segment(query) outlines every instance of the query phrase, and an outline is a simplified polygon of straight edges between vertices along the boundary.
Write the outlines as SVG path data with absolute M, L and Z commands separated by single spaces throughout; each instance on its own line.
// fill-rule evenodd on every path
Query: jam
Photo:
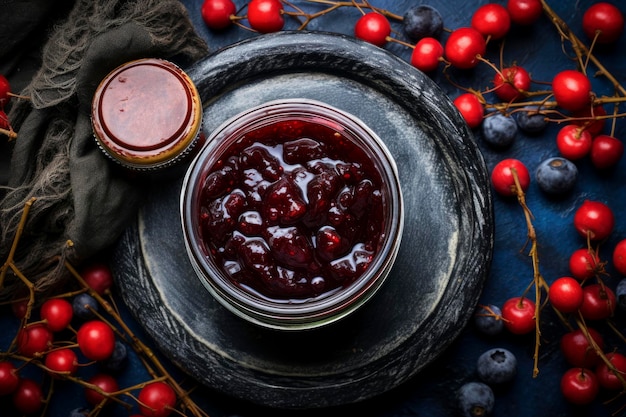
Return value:
M 312 118 L 299 118 L 295 115 L 289 119 L 269 122 L 245 133 L 232 142 L 206 172 L 199 189 L 199 233 L 207 254 L 235 285 L 258 296 L 274 300 L 305 300 L 340 290 L 357 280 L 368 268 L 383 244 L 385 237 L 385 206 L 388 202 L 379 170 L 361 146 L 348 138 L 342 128 L 331 121 Z

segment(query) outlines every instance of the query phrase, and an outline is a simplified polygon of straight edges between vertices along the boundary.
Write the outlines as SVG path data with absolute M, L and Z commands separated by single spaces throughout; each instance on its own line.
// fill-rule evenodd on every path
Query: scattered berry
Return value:
M 517 372 L 517 359 L 513 353 L 506 349 L 500 348 L 493 348 L 480 355 L 477 362 L 477 372 L 480 379 L 484 382 L 490 385 L 497 385 L 509 382 L 513 379 Z
M 548 194 L 557 195 L 562 195 L 572 190 L 576 183 L 578 176 L 578 170 L 575 164 L 567 159 L 560 157 L 552 157 L 541 162 L 537 168 L 535 175 L 537 183 L 541 190 Z
M 530 333 L 534 330 L 536 325 L 535 308 L 535 303 L 530 299 L 523 297 L 513 297 L 505 302 L 502 308 L 502 316 L 504 320 L 505 326 L 511 333 L 519 335 Z
M 581 206 L 575 211 L 573 222 L 575 228 L 581 236 L 596 241 L 604 240 L 610 235 L 614 227 L 615 221 L 613 211 L 604 203 L 597 201 L 585 200 Z
M 410 63 L 416 68 L 424 72 L 431 72 L 437 69 L 442 59 L 444 49 L 440 42 L 436 39 L 431 37 L 426 37 L 419 40 L 415 46 L 411 55 Z
M 626 239 L 622 239 L 624 240 L 619 241 L 614 248 L 612 256 L 613 265 L 616 270 L 622 275 L 626 275 Z
M 600 261 L 595 253 L 586 248 L 581 248 L 574 251 L 569 258 L 569 268 L 572 275 L 581 282 L 592 277 L 599 271 Z
M 209 28 L 215 30 L 222 30 L 228 27 L 232 24 L 231 16 L 236 15 L 236 7 L 232 0 L 204 0 L 201 10 L 202 19 Z
M 473 28 L 463 27 L 455 30 L 450 34 L 444 48 L 445 56 L 452 66 L 461 69 L 467 69 L 474 68 L 480 61 L 480 57 L 484 55 L 486 50 L 486 43 L 482 34 Z
M 82 270 L 81 275 L 89 287 L 101 295 L 110 289 L 113 284 L 113 276 L 111 270 L 107 264 L 101 262 L 97 262 L 87 266 Z
M 582 26 L 584 32 L 589 39 L 595 39 L 596 42 L 602 44 L 608 44 L 616 42 L 620 37 L 624 29 L 624 16 L 620 10 L 615 6 L 606 2 L 599 2 L 589 7 L 585 12 L 583 16 Z
M 583 317 L 588 320 L 600 320 L 608 318 L 612 316 L 616 307 L 616 296 L 612 289 L 602 284 L 587 284 L 583 289 L 583 300 L 579 310 Z
M 496 3 L 488 3 L 479 7 L 474 13 L 471 20 L 471 26 L 478 31 L 485 37 L 489 37 L 492 39 L 498 39 L 502 38 L 508 33 L 511 23 L 509 13 L 505 7 Z
M 382 14 L 375 12 L 371 12 L 365 14 L 358 19 L 355 26 L 354 33 L 357 38 L 381 47 L 385 45 L 391 32 L 391 26 L 388 19 Z
M 101 361 L 110 357 L 115 349 L 115 335 L 111 327 L 105 322 L 98 320 L 93 320 L 85 323 L 78 329 L 77 336 L 77 342 L 80 350 L 86 358 L 96 361 Z
M 552 306 L 563 313 L 571 313 L 577 311 L 583 302 L 583 289 L 577 280 L 571 277 L 560 277 L 553 282 L 550 286 L 549 293 L 549 300 Z
M 591 368 L 595 367 L 599 361 L 599 357 L 587 338 L 584 332 L 580 329 L 576 329 L 563 335 L 560 342 L 561 351 L 567 361 L 571 366 Z M 588 327 L 587 330 L 591 338 L 601 351 L 604 347 L 604 340 L 600 333 L 593 328 Z
M 8 80 L 4 75 L 0 74 L 0 109 L 4 111 L 5 106 L 9 103 L 11 96 L 11 88 L 10 84 Z M 7 122 L 8 124 L 8 117 Z
M 589 105 L 591 96 L 591 84 L 587 76 L 580 72 L 575 70 L 564 70 L 556 74 L 552 82 L 552 90 L 557 104 L 563 109 L 571 111 L 577 111 Z
M 26 415 L 31 415 L 36 413 L 43 407 L 44 399 L 41 385 L 35 381 L 29 378 L 22 378 L 17 388 L 12 395 L 13 405 L 19 413 Z
M 608 169 L 613 167 L 618 164 L 624 152 L 624 145 L 620 140 L 608 135 L 598 135 L 593 140 L 590 153 L 592 164 L 599 169 Z
M 139 392 L 138 399 L 140 403 L 140 409 L 143 416 L 150 417 L 166 417 L 171 414 L 177 400 L 175 392 L 167 383 L 158 381 L 148 384 Z
M 40 308 L 40 315 L 42 319 L 46 321 L 47 327 L 53 332 L 58 332 L 68 327 L 73 317 L 73 307 L 67 300 L 60 298 L 54 298 L 46 301 Z
M 522 162 L 516 159 L 509 158 L 501 161 L 492 169 L 491 180 L 493 186 L 497 193 L 503 196 L 517 196 L 518 186 L 514 178 L 517 178 L 521 191 L 526 191 L 530 183 L 530 176 L 527 168 Z
M 74 375 L 78 369 L 78 360 L 74 350 L 67 348 L 66 348 L 52 350 L 46 354 L 45 360 L 44 362 L 45 366 L 54 372 L 59 373 L 63 373 L 69 375 Z
M 519 25 L 531 25 L 539 19 L 543 13 L 543 8 L 540 0 L 508 0 L 507 8 L 512 22 Z
M 495 397 L 492 389 L 486 384 L 479 382 L 470 382 L 461 386 L 457 394 L 458 405 L 462 416 L 465 417 L 476 417 L 489 416 L 493 410 L 495 401 Z
M 617 301 L 617 305 L 622 311 L 626 310 L 626 278 L 622 278 L 618 283 L 616 287 L 615 293 Z
M 122 341 L 116 340 L 113 352 L 110 357 L 104 360 L 101 365 L 108 371 L 112 373 L 116 373 L 123 370 L 128 360 L 128 350 L 126 346 Z
M 469 93 L 463 93 L 456 98 L 453 102 L 454 104 L 461 114 L 463 118 L 471 129 L 477 128 L 482 123 L 484 114 L 484 107 L 476 95 Z
M 536 134 L 542 132 L 547 127 L 549 122 L 547 121 L 545 116 L 540 112 L 538 107 L 534 106 L 526 106 L 521 111 L 515 112 L 517 122 L 520 129 L 525 132 L 531 134 Z
M 561 128 L 557 134 L 556 143 L 558 149 L 562 156 L 572 161 L 581 159 L 590 153 L 593 139 L 590 133 L 583 128 L 574 124 L 570 124 Z
M 13 393 L 17 388 L 19 384 L 20 379 L 16 368 L 14 364 L 8 361 L 2 360 L 0 363 L 0 396 L 8 395 Z
M 116 379 L 110 375 L 101 373 L 93 376 L 87 382 L 97 387 L 105 393 L 110 394 L 119 391 L 119 385 Z M 91 406 L 96 406 L 106 399 L 104 395 L 92 388 L 86 387 L 84 393 L 87 401 Z
M 251 0 L 248 5 L 248 10 L 247 17 L 251 28 L 261 33 L 271 33 L 280 31 L 284 27 L 283 8 L 282 3 L 278 0 Z
M 561 390 L 566 400 L 574 404 L 583 405 L 591 403 L 596 397 L 599 391 L 599 386 L 597 378 L 593 372 L 587 369 L 581 368 L 572 368 L 565 372 L 561 380 Z
M 493 82 L 495 94 L 502 100 L 506 102 L 512 102 L 524 97 L 525 93 L 531 88 L 531 79 L 529 73 L 522 67 L 515 65 L 510 67 L 502 69 L 502 71 L 495 74 Z
M 53 340 L 53 334 L 48 328 L 48 327 L 41 323 L 33 323 L 24 327 L 18 331 L 17 342 L 18 352 L 24 356 L 29 357 L 33 357 L 45 353 L 51 347 Z
M 601 387 L 610 390 L 620 390 L 624 389 L 624 385 L 617 375 L 616 372 L 623 377 L 626 376 L 626 356 L 616 352 L 611 352 L 606 354 L 606 357 L 616 370 L 610 369 L 608 365 L 602 360 L 595 369 L 595 374 Z
M 421 5 L 408 9 L 403 17 L 403 27 L 405 33 L 411 41 L 416 42 L 426 37 L 437 38 L 440 36 L 443 31 L 443 19 L 439 11 L 434 7 L 427 5 Z
M 481 333 L 492 336 L 501 333 L 504 328 L 504 323 L 502 319 L 501 311 L 499 307 L 494 305 L 488 305 L 486 306 L 479 306 L 476 310 L 474 316 L 474 322 L 477 328 Z
M 98 312 L 99 308 L 98 303 L 92 296 L 86 293 L 82 293 L 75 296 L 72 302 L 73 311 L 75 316 L 81 320 L 89 320 L 95 317 L 95 312 Z
M 517 122 L 511 117 L 498 113 L 484 119 L 482 126 L 483 139 L 491 146 L 497 149 L 504 149 L 511 146 L 515 140 L 518 132 Z

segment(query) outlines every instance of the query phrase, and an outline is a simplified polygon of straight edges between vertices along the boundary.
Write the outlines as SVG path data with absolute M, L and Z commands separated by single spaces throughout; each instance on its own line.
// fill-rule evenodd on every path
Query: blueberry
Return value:
M 77 408 L 72 410 L 71 410 L 68 416 L 69 417 L 86 417 L 88 416 L 90 412 L 88 409 L 81 408 Z
M 626 278 L 622 278 L 619 282 L 616 288 L 615 293 L 617 299 L 617 303 L 619 308 L 626 311 Z
M 491 414 L 493 410 L 495 399 L 492 389 L 486 384 L 479 382 L 470 382 L 462 385 L 457 394 L 458 403 L 462 417 L 485 417 Z
M 500 308 L 494 305 L 489 305 L 485 306 L 481 306 L 476 309 L 474 317 L 474 322 L 476 327 L 481 333 L 492 336 L 501 333 L 504 328 L 504 321 L 502 320 Z
M 126 364 L 128 356 L 128 351 L 126 345 L 120 341 L 116 339 L 113 353 L 109 358 L 102 362 L 102 366 L 109 371 L 114 373 L 122 370 Z
M 549 194 L 563 194 L 572 190 L 576 183 L 578 175 L 578 169 L 574 163 L 562 157 L 552 157 L 541 162 L 536 169 L 536 177 L 537 183 L 541 190 Z
M 438 38 L 441 34 L 443 30 L 443 20 L 439 11 L 431 6 L 426 5 L 422 5 L 408 9 L 403 18 L 404 31 L 407 36 L 414 42 L 426 37 Z
M 501 149 L 509 147 L 514 141 L 518 131 L 517 123 L 514 118 L 499 113 L 489 117 L 485 118 L 482 127 L 483 139 L 492 147 Z
M 529 106 L 524 108 L 520 111 L 515 113 L 518 125 L 521 130 L 527 133 L 534 134 L 539 133 L 547 127 L 548 123 L 545 116 L 538 112 L 538 107 L 534 106 Z
M 93 297 L 86 293 L 81 293 L 74 297 L 72 304 L 73 308 L 74 315 L 78 318 L 82 320 L 88 320 L 94 317 L 94 312 L 91 310 L 98 311 L 98 303 Z
M 499 348 L 494 348 L 485 352 L 478 358 L 477 365 L 477 372 L 481 380 L 487 384 L 494 385 L 502 384 L 512 380 L 516 374 L 517 370 L 517 360 L 514 354 L 507 349 Z

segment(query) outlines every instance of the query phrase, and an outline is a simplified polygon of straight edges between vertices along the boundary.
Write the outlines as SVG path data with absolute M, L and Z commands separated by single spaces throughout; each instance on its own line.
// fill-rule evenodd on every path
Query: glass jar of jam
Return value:
M 184 179 L 181 196 L 181 216 L 187 253 L 194 268 L 205 287 L 220 303 L 240 317 L 265 327 L 286 330 L 310 329 L 331 323 L 351 313 L 373 296 L 383 283 L 392 267 L 401 241 L 403 226 L 403 200 L 395 162 L 381 139 L 355 116 L 320 102 L 306 99 L 292 99 L 266 103 L 234 117 L 210 134 L 206 144 L 192 162 Z
M 107 156 L 123 166 L 135 170 L 143 171 L 156 170 L 174 165 L 190 153 L 201 135 L 202 113 L 202 104 L 197 90 L 193 82 L 185 72 L 173 63 L 162 59 L 148 58 L 128 62 L 111 71 L 100 83 L 94 95 L 92 103 L 92 125 L 97 143 Z

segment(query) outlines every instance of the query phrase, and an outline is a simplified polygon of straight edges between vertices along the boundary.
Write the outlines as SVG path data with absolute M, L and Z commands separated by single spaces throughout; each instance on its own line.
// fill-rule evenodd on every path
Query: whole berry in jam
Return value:
M 276 299 L 307 299 L 350 284 L 367 270 L 379 249 L 383 238 L 385 200 L 381 174 L 364 150 L 333 127 L 310 120 L 290 119 L 269 123 L 247 133 L 228 147 L 219 160 L 209 169 L 200 191 L 200 226 L 206 250 L 233 283 L 245 289 Z
M 428 37 L 435 38 L 439 38 L 439 37 L 443 31 L 443 19 L 439 11 L 434 7 L 427 5 L 420 5 L 411 8 L 406 11 L 403 17 L 403 25 L 404 31 L 411 41 L 417 42 L 421 39 Z

